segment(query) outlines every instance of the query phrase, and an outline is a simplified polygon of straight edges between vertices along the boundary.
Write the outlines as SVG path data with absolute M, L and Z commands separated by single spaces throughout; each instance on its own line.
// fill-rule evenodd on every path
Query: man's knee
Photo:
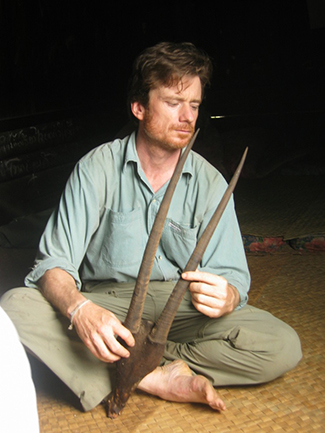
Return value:
M 0 304 L 2 308 L 6 311 L 10 307 L 17 302 L 17 296 L 19 297 L 20 288 L 16 289 L 12 289 L 6 292 L 1 296 L 0 300 Z
M 19 287 L 8 291 L 3 294 L 0 300 L 0 304 L 3 309 L 11 319 L 13 323 L 17 326 L 26 321 L 29 322 L 34 313 L 39 314 L 42 308 L 42 303 L 44 303 L 44 299 L 39 290 L 25 287 Z
M 287 325 L 282 328 L 275 338 L 279 339 L 273 346 L 273 350 L 270 350 L 265 357 L 261 357 L 262 361 L 259 368 L 256 372 L 256 383 L 263 383 L 271 381 L 281 376 L 296 367 L 302 357 L 302 353 L 300 340 L 297 334 L 290 326 Z
M 300 340 L 296 332 L 290 326 L 273 317 L 266 327 L 259 329 L 242 326 L 235 327 L 229 336 L 229 341 L 233 348 L 238 350 L 237 356 L 240 356 L 241 362 L 245 371 L 244 375 L 250 383 L 255 384 L 268 382 L 277 378 L 295 367 L 302 358 L 302 354 Z
M 302 358 L 302 352 L 300 340 L 298 335 L 294 329 L 287 325 L 286 330 L 282 329 L 281 336 L 283 346 L 283 350 L 275 355 L 276 362 L 278 366 L 278 373 L 276 377 L 278 377 L 296 367 Z

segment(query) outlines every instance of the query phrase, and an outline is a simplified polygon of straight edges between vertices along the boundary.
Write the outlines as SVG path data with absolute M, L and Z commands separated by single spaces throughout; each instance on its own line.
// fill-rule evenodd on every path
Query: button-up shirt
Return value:
M 59 268 L 63 269 L 73 276 L 79 289 L 82 289 L 83 283 L 107 280 L 121 282 L 135 281 L 148 238 L 168 183 L 154 193 L 142 169 L 136 150 L 135 133 L 130 136 L 104 144 L 92 150 L 78 162 L 68 181 L 57 209 L 50 218 L 40 241 L 39 251 L 33 269 L 27 276 L 25 282 L 27 286 L 37 287 L 37 281 L 48 269 Z M 161 239 L 156 253 L 150 280 L 178 280 L 204 230 L 222 197 L 227 185 L 221 174 L 201 156 L 191 151 L 185 163 L 170 206 Z M 239 291 L 241 302 L 239 307 L 247 302 L 250 278 L 240 232 L 234 208 L 233 198 L 231 198 L 200 263 L 199 269 L 223 276 Z

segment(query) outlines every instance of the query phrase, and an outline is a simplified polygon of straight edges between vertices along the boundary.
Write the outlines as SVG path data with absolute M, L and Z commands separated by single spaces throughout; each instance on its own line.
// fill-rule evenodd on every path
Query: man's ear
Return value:
M 144 116 L 145 110 L 144 106 L 140 103 L 136 101 L 136 102 L 131 103 L 131 110 L 133 114 L 139 121 L 143 120 Z

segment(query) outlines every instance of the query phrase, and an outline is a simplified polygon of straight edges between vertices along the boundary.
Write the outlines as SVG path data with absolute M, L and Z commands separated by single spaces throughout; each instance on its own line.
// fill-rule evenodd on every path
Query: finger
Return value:
M 185 279 L 183 280 L 200 282 L 212 285 L 223 285 L 227 284 L 227 282 L 224 277 L 210 273 L 206 272 L 196 271 L 187 271 L 189 272 L 182 273 L 182 278 Z
M 128 346 L 132 347 L 135 345 L 135 341 L 133 336 L 129 329 L 128 329 L 119 322 L 115 325 L 114 329 L 114 333 L 120 337 L 123 341 L 125 341 Z
M 198 311 L 208 317 L 213 318 L 217 318 L 221 316 L 222 316 L 222 310 L 218 308 L 212 308 L 209 306 L 204 305 L 192 299 L 192 302 L 194 306 L 197 310 Z
M 214 285 L 211 285 L 199 282 L 193 282 L 189 284 L 189 289 L 192 295 L 192 296 L 196 294 L 201 294 L 207 296 L 213 297 L 214 298 L 218 298 L 222 299 L 225 295 L 224 290 Z
M 204 294 L 193 292 L 192 295 L 192 300 L 196 302 L 197 303 L 207 306 L 207 307 L 221 309 L 224 305 L 224 299 L 215 297 L 216 296 L 211 296 Z
M 121 358 L 126 358 L 130 356 L 129 351 L 116 339 L 115 335 L 123 334 L 123 330 L 127 330 L 126 335 L 131 334 L 131 338 L 128 339 L 131 345 L 134 340 L 132 334 L 118 322 L 118 323 L 113 326 L 103 325 L 96 330 L 91 331 L 88 335 L 84 340 L 85 344 L 91 351 L 94 355 L 100 359 L 105 362 L 113 362 L 117 361 Z M 117 331 L 113 330 L 117 327 Z
M 99 327 L 98 330 L 99 334 L 102 336 L 106 343 L 110 347 L 116 347 L 117 340 L 116 340 L 115 336 L 120 337 L 128 346 L 133 347 L 135 343 L 134 337 L 133 336 L 129 329 L 127 329 L 113 313 L 105 311 L 106 316 L 104 318 L 104 324 Z M 118 342 L 119 346 L 118 349 L 123 348 Z M 126 352 L 122 351 L 124 354 L 129 352 L 125 348 Z
M 130 346 L 134 346 L 134 339 L 130 331 L 118 322 L 112 327 L 103 327 L 101 330 L 101 335 L 105 345 L 106 345 L 110 352 L 116 356 L 124 358 L 128 358 L 130 355 L 129 351 L 118 341 L 117 337 L 119 337 L 124 341 Z
M 87 339 L 83 341 L 87 347 L 91 352 L 91 353 L 99 359 L 104 362 L 112 363 L 118 361 L 121 357 L 117 355 L 111 352 L 111 351 L 100 336 L 97 334 L 98 335 L 93 335 L 91 339 Z
M 120 358 L 128 358 L 130 355 L 129 351 L 116 339 L 114 335 L 111 336 L 107 338 L 106 336 L 105 341 L 104 341 L 109 350 L 114 356 L 118 356 Z

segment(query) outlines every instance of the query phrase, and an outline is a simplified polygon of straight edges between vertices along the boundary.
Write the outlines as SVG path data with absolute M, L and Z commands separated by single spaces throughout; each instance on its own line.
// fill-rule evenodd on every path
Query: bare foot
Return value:
M 151 373 L 144 377 L 138 386 L 138 389 L 159 397 L 165 400 L 179 402 L 192 402 L 208 404 L 212 409 L 224 411 L 227 408 L 207 378 L 201 375 L 193 376 L 191 370 L 183 360 L 178 360 L 162 367 L 158 367 Z

